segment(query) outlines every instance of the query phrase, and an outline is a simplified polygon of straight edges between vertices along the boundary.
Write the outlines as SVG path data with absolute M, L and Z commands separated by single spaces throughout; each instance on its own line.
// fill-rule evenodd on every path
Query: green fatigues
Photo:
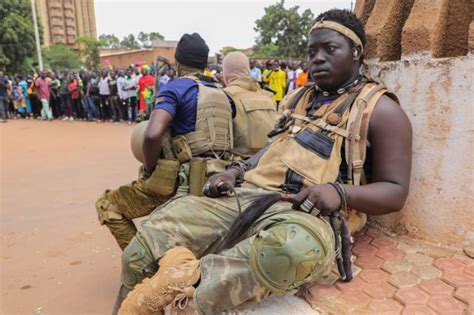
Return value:
M 166 199 L 161 198 L 146 188 L 143 181 L 133 181 L 132 183 L 121 186 L 117 189 L 113 190 L 106 190 L 96 202 L 96 207 L 99 218 L 100 224 L 106 224 L 121 248 L 125 249 L 135 235 L 137 230 L 132 220 L 136 218 L 146 216 L 158 206 L 164 203 Z
M 334 259 L 334 234 L 327 221 L 307 214 L 291 210 L 291 204 L 284 202 L 278 202 L 267 210 L 234 247 L 219 253 L 213 252 L 226 235 L 233 222 L 239 213 L 235 197 L 224 197 L 216 199 L 191 196 L 184 196 L 172 200 L 155 210 L 147 221 L 143 222 L 141 229 L 124 252 L 122 258 L 122 291 L 126 289 L 130 290 L 145 277 L 153 275 L 157 270 L 157 262 L 166 251 L 176 246 L 188 247 L 197 257 L 201 257 L 201 280 L 195 292 L 194 299 L 196 309 L 203 314 L 215 314 L 221 311 L 230 310 L 245 302 L 259 300 L 269 295 L 270 291 L 259 282 L 250 264 L 249 258 L 253 242 L 274 224 L 289 221 L 297 217 L 302 217 L 319 230 L 322 240 L 328 249 L 322 264 L 316 268 L 301 284 L 313 281 L 330 272 Z M 265 190 L 240 188 L 237 192 L 243 210 L 251 202 L 267 193 Z

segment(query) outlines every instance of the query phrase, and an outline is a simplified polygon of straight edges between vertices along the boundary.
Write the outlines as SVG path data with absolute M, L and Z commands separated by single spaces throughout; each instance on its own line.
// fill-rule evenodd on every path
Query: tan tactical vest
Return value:
M 193 157 L 208 152 L 218 152 L 231 151 L 233 147 L 232 120 L 232 110 L 226 95 L 222 90 L 203 85 L 199 79 L 195 77 L 187 77 L 194 80 L 198 83 L 198 101 L 196 115 L 196 122 L 195 131 L 185 134 L 184 136 L 191 151 Z
M 276 104 L 272 97 L 272 94 L 259 88 L 258 84 L 251 77 L 243 77 L 232 81 L 228 86 L 224 88 L 224 92 L 231 97 L 235 104 L 236 108 L 236 116 L 233 121 L 234 147 L 233 152 L 238 155 L 244 157 L 248 157 L 254 154 L 268 143 L 268 139 L 267 135 L 272 129 L 276 121 L 277 116 L 276 109 Z
M 345 156 L 348 166 L 348 184 L 358 185 L 366 183 L 363 171 L 367 141 L 367 136 L 370 117 L 379 98 L 387 92 L 386 87 L 373 83 L 367 83 L 353 101 L 349 97 L 349 93 L 345 93 L 330 104 L 321 107 L 316 111 L 314 119 L 307 118 L 306 111 L 309 102 L 309 98 L 313 90 L 309 89 L 302 97 L 294 109 L 286 111 L 285 115 L 290 115 L 293 120 L 288 130 L 275 138 L 268 150 L 262 157 L 256 167 L 245 174 L 245 182 L 268 190 L 279 191 L 285 182 L 289 169 L 303 178 L 303 187 L 330 182 L 335 182 L 338 178 L 342 160 L 341 153 L 342 146 L 345 141 Z M 352 210 L 348 214 L 350 231 L 354 232 L 362 228 L 366 221 L 366 215 Z

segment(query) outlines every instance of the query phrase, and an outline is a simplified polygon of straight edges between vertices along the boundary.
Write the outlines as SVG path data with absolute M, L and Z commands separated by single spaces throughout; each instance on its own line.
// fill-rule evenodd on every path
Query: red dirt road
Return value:
M 1 164 L 0 209 L 0 277 L 1 286 L 0 314 L 109 314 L 119 285 L 120 271 L 120 250 L 106 227 L 100 226 L 97 220 L 94 202 L 105 188 L 114 188 L 120 184 L 128 182 L 136 177 L 138 164 L 131 154 L 129 147 L 129 136 L 133 126 L 79 122 L 11 120 L 7 123 L 0 125 Z

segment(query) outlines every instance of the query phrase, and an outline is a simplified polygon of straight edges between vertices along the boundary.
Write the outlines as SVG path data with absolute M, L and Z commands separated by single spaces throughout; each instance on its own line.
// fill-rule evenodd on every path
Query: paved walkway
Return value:
M 313 307 L 323 313 L 352 314 L 411 314 L 415 315 L 430 314 L 474 314 L 474 261 L 461 253 L 427 245 L 423 243 L 401 237 L 393 236 L 389 237 L 375 228 L 368 228 L 355 235 L 355 245 L 352 252 L 357 256 L 354 267 L 355 277 L 350 283 L 339 282 L 334 274 L 321 280 L 320 283 L 301 293 Z

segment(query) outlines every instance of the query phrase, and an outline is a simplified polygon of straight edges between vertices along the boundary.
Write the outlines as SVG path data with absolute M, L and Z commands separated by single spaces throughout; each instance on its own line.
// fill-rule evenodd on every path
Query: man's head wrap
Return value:
M 250 75 L 249 61 L 246 55 L 241 52 L 235 51 L 236 52 L 231 52 L 227 54 L 223 60 L 223 72 L 224 80 L 227 84 L 238 78 L 243 77 L 249 77 Z
M 143 71 L 144 70 L 147 72 L 145 73 L 150 73 L 151 68 L 150 67 L 150 66 L 146 64 L 142 64 L 144 65 L 141 65 L 140 69 Z
M 197 32 L 192 34 L 184 34 L 181 38 L 177 46 L 175 54 L 175 58 L 179 63 L 190 67 L 199 69 L 203 69 L 207 66 L 209 49 L 205 42 Z
M 363 51 L 363 45 L 361 40 L 357 34 L 349 28 L 340 23 L 333 21 L 328 21 L 320 20 L 322 21 L 317 21 L 312 27 L 310 30 L 309 34 L 311 34 L 314 30 L 322 28 L 330 29 L 336 31 L 350 39 L 355 45 L 361 49 L 361 55 Z

